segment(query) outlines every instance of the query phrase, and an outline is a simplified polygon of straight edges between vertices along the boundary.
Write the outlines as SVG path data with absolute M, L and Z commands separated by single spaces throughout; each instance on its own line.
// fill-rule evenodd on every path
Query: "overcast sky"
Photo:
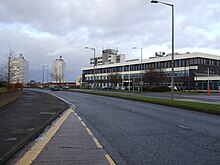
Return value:
M 131 49 L 134 46 L 143 48 L 144 59 L 154 56 L 155 52 L 163 51 L 167 53 L 171 53 L 171 7 L 160 4 L 151 4 L 149 0 L 50 0 L 1 0 L 0 5 L 0 54 L 2 60 L 7 57 L 3 54 L 8 51 L 9 42 L 13 49 L 17 50 L 16 55 L 22 54 L 30 63 L 30 71 L 29 80 L 42 81 L 42 68 L 38 65 L 47 65 L 50 73 L 52 69 L 52 61 L 61 55 L 66 63 L 66 81 L 75 81 L 75 77 L 81 74 L 82 67 L 89 66 L 89 58 L 93 56 L 92 50 L 85 50 L 84 47 L 87 46 L 96 48 L 96 54 L 100 57 L 102 48 L 114 48 L 118 47 L 119 53 L 126 54 L 126 59 L 140 58 L 140 51 Z M 175 52 L 183 53 L 188 52 L 200 52 L 220 55 L 220 0 L 167 0 L 168 3 L 174 3 L 175 7 Z

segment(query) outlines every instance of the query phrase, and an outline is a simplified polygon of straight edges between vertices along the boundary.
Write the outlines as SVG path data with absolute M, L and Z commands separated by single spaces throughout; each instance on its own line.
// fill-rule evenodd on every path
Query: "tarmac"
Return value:
M 33 141 L 31 141 L 21 150 L 7 161 L 5 164 L 9 164 L 24 165 L 28 164 L 39 165 L 50 165 L 61 164 L 68 165 L 72 164 L 83 165 L 98 165 L 115 164 L 114 162 L 99 142 L 91 131 L 81 119 L 74 111 L 75 107 L 76 106 L 72 105 L 65 111 L 49 126 L 45 130 L 38 138 Z M 23 95 L 16 101 L 4 107 L 0 108 L 0 118 L 3 111 L 6 117 L 9 110 L 13 111 L 19 107 L 20 114 L 16 115 L 19 116 L 17 121 L 19 124 L 19 120 L 23 123 L 22 126 L 30 129 L 30 121 L 34 122 L 33 120 L 27 120 L 37 116 L 34 113 L 23 119 L 21 116 L 28 112 L 31 109 L 36 111 L 38 108 L 37 114 L 42 114 L 40 116 L 50 115 L 61 109 L 68 104 L 53 96 L 43 93 L 27 90 L 25 90 Z M 8 119 L 3 121 L 9 125 L 5 124 L 3 129 L 1 123 L 2 121 L 0 120 L 1 129 L 0 130 L 7 129 L 8 126 L 13 127 L 16 129 L 20 129 L 17 124 L 10 121 L 12 119 Z M 4 151 L 7 146 L 3 146 L 3 149 L 0 145 L 1 150 Z M 3 142 L 7 143 L 4 139 Z M 28 122 L 25 122 L 26 119 Z

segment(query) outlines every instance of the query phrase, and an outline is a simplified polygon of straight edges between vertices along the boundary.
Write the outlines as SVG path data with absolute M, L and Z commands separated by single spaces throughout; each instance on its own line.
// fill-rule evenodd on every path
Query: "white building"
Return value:
M 61 83 L 65 81 L 65 76 L 66 66 L 64 61 L 61 55 L 60 58 L 53 61 L 53 66 L 52 70 L 53 72 L 53 80 L 51 81 Z
M 20 57 L 15 57 L 11 58 L 10 63 L 10 83 L 20 83 L 27 84 L 28 80 L 29 63 L 27 60 L 26 61 L 21 53 L 19 56 Z
M 95 58 L 96 62 L 96 66 L 99 65 L 111 64 L 116 63 L 120 63 L 125 62 L 125 54 L 118 54 L 118 50 L 112 49 L 106 49 L 102 50 L 102 56 L 98 57 Z M 94 58 L 90 58 L 90 66 L 93 66 L 94 64 Z
M 170 86 L 171 84 L 172 70 L 171 59 L 171 54 L 167 54 L 161 53 L 160 55 L 156 54 L 156 56 L 148 59 L 138 60 L 130 60 L 125 62 L 102 65 L 97 65 L 96 68 L 91 66 L 82 69 L 82 83 L 97 86 L 95 87 L 99 88 L 107 86 L 112 86 L 112 82 L 110 78 L 111 74 L 116 74 L 121 75 L 121 82 L 117 85 L 125 86 L 130 88 L 132 86 L 137 87 L 141 87 L 141 78 L 143 78 L 143 88 L 153 84 L 146 78 L 144 78 L 149 72 L 153 70 L 163 73 L 163 79 L 154 83 L 161 86 Z M 215 55 L 209 54 L 196 52 L 192 53 L 188 52 L 182 54 L 174 53 L 174 85 L 180 88 L 188 90 L 205 90 L 209 89 L 214 90 L 220 90 L 220 55 Z

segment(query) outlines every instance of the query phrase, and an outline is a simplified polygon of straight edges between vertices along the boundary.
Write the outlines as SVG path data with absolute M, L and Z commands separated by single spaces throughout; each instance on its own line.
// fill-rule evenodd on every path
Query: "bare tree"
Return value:
M 150 70 L 145 72 L 143 75 L 143 80 L 145 83 L 149 83 L 151 85 L 157 85 L 162 82 L 163 82 L 165 75 L 163 70 L 150 69 Z
M 122 82 L 122 78 L 121 74 L 116 73 L 112 73 L 108 75 L 108 78 L 111 83 L 115 86 L 117 86 L 117 84 Z
M 12 71 L 12 66 L 13 68 L 12 64 L 12 60 L 15 56 L 16 50 L 11 48 L 11 46 L 9 43 L 9 49 L 7 53 L 4 53 L 7 58 L 8 59 L 4 62 L 7 69 L 6 73 L 7 85 L 7 89 L 9 92 L 9 87 L 11 82 L 11 78 L 15 75 L 14 74 Z

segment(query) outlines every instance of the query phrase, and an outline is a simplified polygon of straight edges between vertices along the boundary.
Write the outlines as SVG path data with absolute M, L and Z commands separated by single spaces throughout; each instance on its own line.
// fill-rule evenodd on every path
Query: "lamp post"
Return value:
M 94 51 L 94 63 L 93 67 L 94 65 L 93 70 L 93 88 L 96 89 L 96 83 L 95 79 L 96 81 L 95 74 L 95 68 L 96 64 L 95 53 L 95 48 L 87 47 L 84 48 L 86 49 L 90 49 Z
M 47 73 L 47 84 L 49 81 L 49 71 L 50 70 L 46 69 Z
M 42 67 L 42 82 L 44 85 L 44 71 L 45 69 L 44 68 L 49 66 L 45 65 L 37 65 L 41 67 Z
M 133 47 L 133 49 L 140 49 L 141 53 L 141 79 L 140 83 L 141 87 L 141 93 L 143 90 L 143 74 L 142 69 L 143 71 L 142 66 L 143 61 L 142 63 L 143 58 L 143 55 L 142 48 Z
M 174 4 L 172 4 L 168 3 L 155 0 L 152 0 L 151 3 L 159 3 L 169 6 L 173 7 L 172 8 L 172 55 L 171 66 L 172 70 L 171 85 L 171 100 L 174 100 Z

